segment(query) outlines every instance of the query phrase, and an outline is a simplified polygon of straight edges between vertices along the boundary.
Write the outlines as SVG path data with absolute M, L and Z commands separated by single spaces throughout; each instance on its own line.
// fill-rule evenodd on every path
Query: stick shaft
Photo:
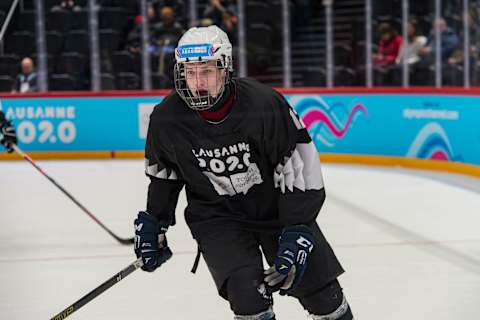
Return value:
M 26 160 L 59 189 L 65 195 L 71 200 L 85 213 L 99 225 L 105 231 L 122 244 L 133 244 L 133 238 L 129 238 L 127 239 L 119 237 L 108 228 L 94 215 L 64 188 L 51 177 L 40 167 L 39 167 L 31 157 L 20 149 L 16 144 L 11 144 L 14 151 Z
M 142 258 L 138 258 L 138 259 L 116 274 L 84 296 L 51 318 L 51 320 L 61 320 L 66 318 L 79 309 L 94 299 L 105 291 L 110 288 L 143 265 Z

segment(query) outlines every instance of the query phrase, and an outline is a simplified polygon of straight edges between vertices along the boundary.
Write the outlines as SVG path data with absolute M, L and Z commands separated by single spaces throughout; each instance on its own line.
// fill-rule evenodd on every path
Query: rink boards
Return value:
M 480 91 L 423 89 L 410 90 L 386 89 L 377 90 L 357 89 L 353 90 L 345 89 L 326 90 L 310 89 L 281 90 L 297 113 L 303 120 L 324 160 L 342 162 L 360 162 L 391 165 L 396 164 L 415 166 L 437 167 L 443 170 L 451 170 L 479 176 L 480 156 Z M 24 151 L 60 157 L 70 156 L 84 158 L 113 157 L 141 157 L 144 145 L 149 116 L 154 106 L 160 102 L 168 92 L 162 91 L 145 93 L 138 92 L 77 93 L 19 96 L 12 95 L 0 97 L 0 107 L 16 126 L 20 146 Z

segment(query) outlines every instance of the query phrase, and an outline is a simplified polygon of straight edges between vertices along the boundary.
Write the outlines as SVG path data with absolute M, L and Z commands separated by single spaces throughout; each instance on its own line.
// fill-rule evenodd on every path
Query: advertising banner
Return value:
M 341 95 L 296 95 L 288 96 L 288 100 L 303 120 L 320 152 L 407 157 L 411 158 L 444 160 L 480 164 L 480 125 L 478 121 L 480 114 L 480 97 L 473 96 L 417 95 L 353 95 L 343 94 Z
M 27 151 L 110 151 L 121 150 L 136 151 L 143 150 L 149 116 L 154 106 L 160 102 L 164 97 L 90 97 L 58 98 L 0 99 L 0 107 L 8 119 L 12 120 L 16 128 L 20 147 Z
M 286 98 L 303 120 L 320 152 L 362 155 L 376 155 L 453 161 L 480 165 L 480 96 L 417 94 L 330 94 L 287 94 Z M 76 97 L 0 98 L 0 107 L 16 126 L 20 147 L 27 151 L 143 151 L 149 116 L 154 106 L 162 100 L 163 96 L 153 96 L 143 97 L 139 95 L 123 97 Z

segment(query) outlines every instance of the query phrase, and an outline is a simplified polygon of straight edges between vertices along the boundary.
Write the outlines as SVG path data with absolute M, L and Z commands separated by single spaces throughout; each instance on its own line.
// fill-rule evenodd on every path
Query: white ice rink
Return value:
M 347 271 L 340 279 L 357 320 L 435 320 L 480 319 L 480 180 L 411 171 L 353 166 L 323 165 L 328 198 L 318 221 Z M 0 162 L 0 319 L 48 319 L 72 303 L 135 260 L 132 248 L 118 244 L 26 161 Z M 196 276 L 189 272 L 195 256 L 196 247 L 183 220 L 184 199 L 182 195 L 177 213 L 178 225 L 169 230 L 168 236 L 174 255 L 170 261 L 152 274 L 138 270 L 72 315 L 67 319 L 114 320 L 153 319 L 164 320 L 185 319 L 232 319 L 227 303 L 218 297 L 205 263 L 201 261 Z M 100 161 L 39 161 L 39 165 L 77 198 L 110 228 L 122 237 L 132 237 L 134 216 L 145 204 L 147 180 L 143 174 L 143 160 L 104 160 Z M 306 319 L 305 313 L 294 299 L 276 296 L 274 309 L 279 320 Z

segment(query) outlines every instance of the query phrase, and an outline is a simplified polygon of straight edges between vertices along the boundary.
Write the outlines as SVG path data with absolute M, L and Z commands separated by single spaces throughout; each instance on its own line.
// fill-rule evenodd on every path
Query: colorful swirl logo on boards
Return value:
M 342 139 L 355 121 L 361 115 L 368 117 L 368 112 L 365 106 L 359 103 L 356 104 L 351 108 L 346 107 L 343 103 L 336 103 L 331 106 L 325 102 L 322 98 L 316 97 L 309 97 L 301 100 L 295 104 L 295 109 L 301 118 L 307 129 L 315 141 L 320 141 L 324 146 L 333 147 L 336 140 Z
M 406 156 L 413 158 L 449 161 L 463 161 L 462 156 L 455 156 L 447 135 L 444 129 L 436 122 L 431 122 L 424 126 L 417 135 L 412 143 Z

